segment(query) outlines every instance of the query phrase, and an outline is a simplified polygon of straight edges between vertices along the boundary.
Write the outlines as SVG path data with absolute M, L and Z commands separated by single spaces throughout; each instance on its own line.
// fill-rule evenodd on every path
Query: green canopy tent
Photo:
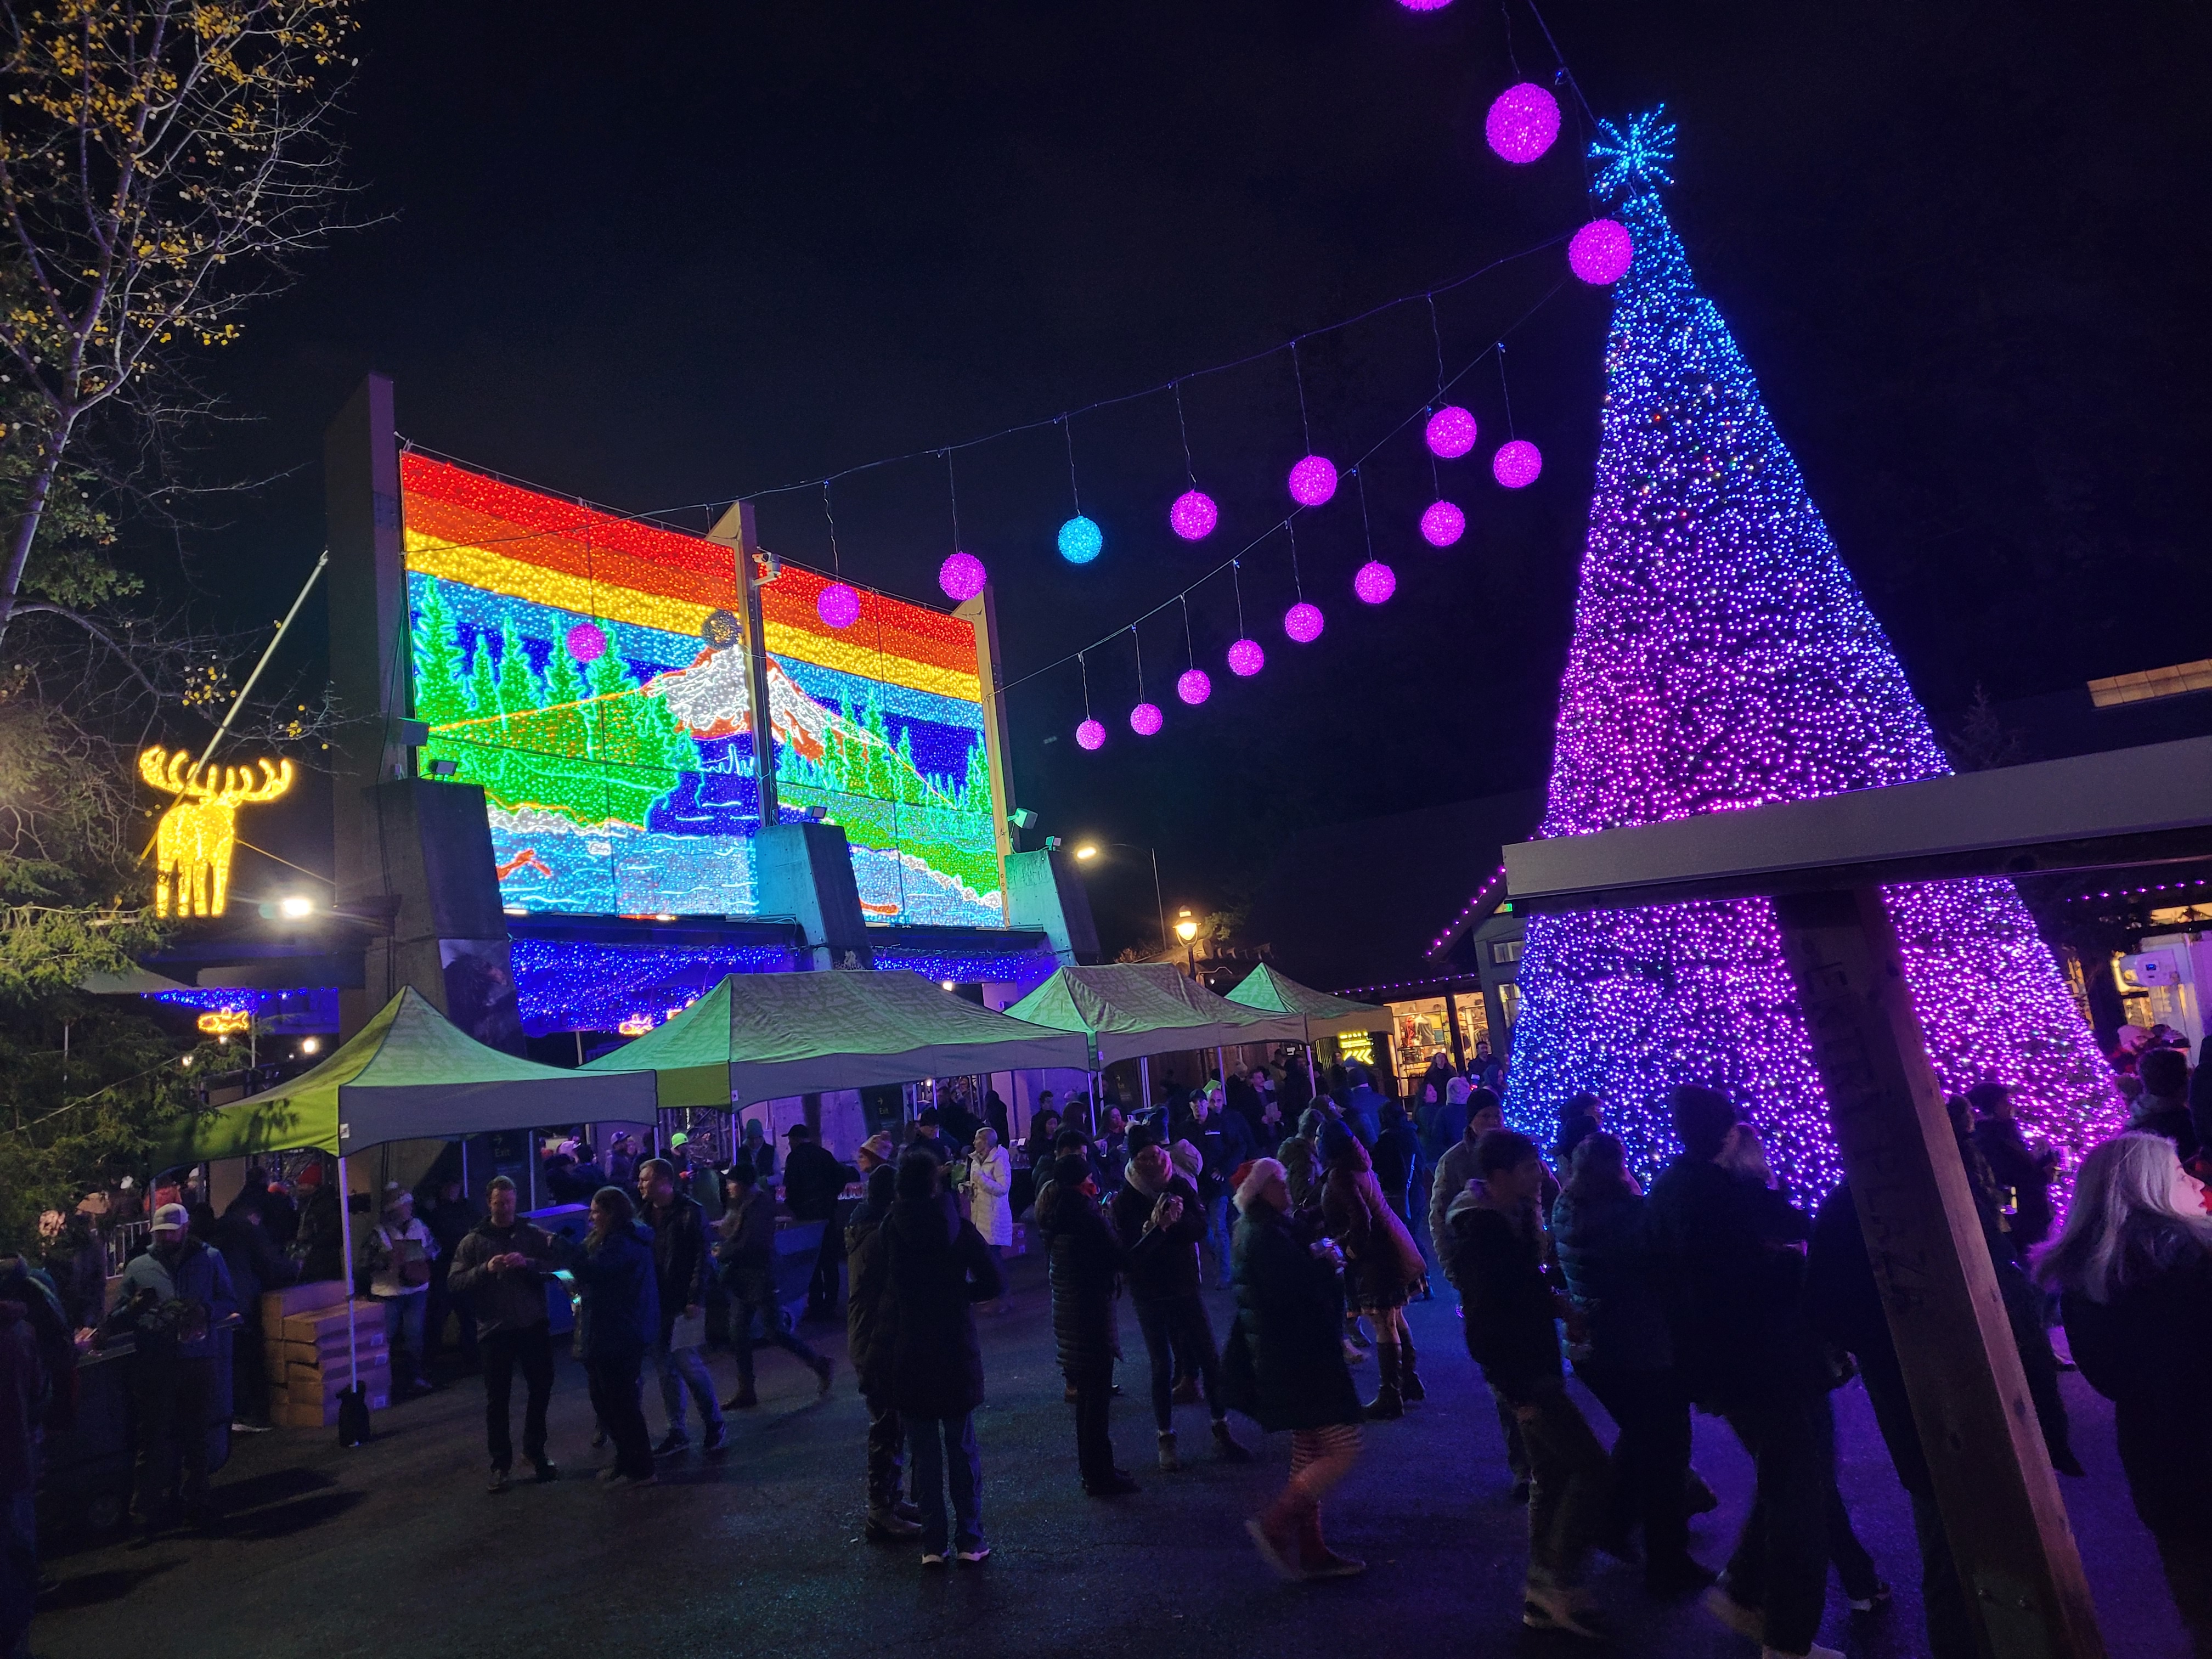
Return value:
M 651 1078 L 661 1108 L 741 1108 L 764 1100 L 942 1077 L 1042 1068 L 1083 1069 L 1086 1049 L 1082 1036 L 1042 1028 L 969 1002 L 911 970 L 750 974 L 726 976 L 707 995 L 656 1030 L 581 1067 L 583 1074 L 606 1077 L 626 1073 Z
M 1062 968 L 1008 1011 L 1015 1018 L 1085 1035 L 1091 1049 L 1093 1072 L 1131 1057 L 1139 1060 L 1141 1090 L 1150 1104 L 1149 1057 L 1157 1054 L 1216 1049 L 1218 1060 L 1227 1045 L 1296 1040 L 1300 1028 L 1294 1019 L 1238 1006 L 1196 983 L 1171 963 L 1117 963 Z
M 1389 1030 L 1391 1017 L 1388 1009 L 1316 991 L 1289 978 L 1263 962 L 1227 995 L 1226 1000 L 1252 1010 L 1293 1018 L 1299 1022 L 1306 1048 L 1310 1084 L 1317 1087 L 1311 1040 L 1316 1036 Z

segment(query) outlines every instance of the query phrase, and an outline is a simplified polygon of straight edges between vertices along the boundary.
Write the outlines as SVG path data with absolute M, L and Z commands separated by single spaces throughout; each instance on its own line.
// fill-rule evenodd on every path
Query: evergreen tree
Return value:
M 533 711 L 540 705 L 536 679 L 530 669 L 522 641 L 510 617 L 502 617 L 500 629 L 500 649 L 496 691 L 500 712 L 503 717 Z
M 434 577 L 422 580 L 422 602 L 413 618 L 414 703 L 416 717 L 434 726 L 467 718 L 471 710 L 462 686 L 463 672 L 453 616 L 443 599 L 441 582 Z
M 1672 130 L 1653 115 L 1603 132 L 1600 188 L 1627 196 L 1618 214 L 1634 236 L 1634 264 L 1616 290 L 1595 486 L 1542 835 L 1568 835 L 1900 783 L 1948 772 L 1946 757 L 1885 636 L 1844 566 L 1724 322 L 1699 291 L 1659 200 Z M 1520 967 L 1509 1106 L 1515 1122 L 1547 1138 L 1568 1094 L 1592 1089 L 1646 1171 L 1673 1149 L 1665 1095 L 1678 1082 L 1711 1083 L 1741 1102 L 1767 1139 L 1776 1169 L 1805 1196 L 1818 1198 L 1841 1176 L 1831 1130 L 1770 903 L 1759 900 L 1531 919 Z M 1890 888 L 1887 894 L 1938 1079 L 1953 1092 L 1989 1076 L 2013 1085 L 2024 1127 L 2075 1154 L 2120 1125 L 2118 1097 L 2054 961 L 2008 881 L 1976 880 Z

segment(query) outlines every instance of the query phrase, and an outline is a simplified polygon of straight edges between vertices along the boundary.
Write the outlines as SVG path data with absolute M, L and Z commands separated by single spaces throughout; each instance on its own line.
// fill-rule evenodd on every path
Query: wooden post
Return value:
M 1994 1659 L 2101 1659 L 2105 1650 L 2079 1556 L 2033 1406 L 1975 1206 L 1902 969 L 1899 947 L 1878 887 L 1775 897 L 1782 941 L 1887 1315 L 1947 1532 L 1986 1651 Z

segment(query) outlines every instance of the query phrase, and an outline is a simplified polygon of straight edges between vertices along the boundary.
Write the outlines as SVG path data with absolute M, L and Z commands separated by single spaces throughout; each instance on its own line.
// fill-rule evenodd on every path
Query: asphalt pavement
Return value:
M 620 1492 L 599 1485 L 581 1369 L 562 1358 L 550 1419 L 560 1481 L 486 1493 L 481 1383 L 469 1376 L 377 1415 L 371 1443 L 343 1451 L 331 1429 L 242 1437 L 215 1487 L 221 1516 L 207 1535 L 53 1541 L 32 1648 L 41 1658 L 135 1652 L 474 1659 L 564 1654 L 851 1656 L 1238 1656 L 1273 1650 L 1401 1659 L 1451 1654 L 1588 1654 L 1589 1644 L 1519 1624 L 1526 1511 L 1512 1504 L 1495 1411 L 1463 1349 L 1453 1303 L 1444 1296 L 1409 1310 L 1430 1397 L 1400 1422 L 1370 1425 L 1363 1459 L 1324 1511 L 1332 1543 L 1370 1564 L 1362 1578 L 1285 1585 L 1266 1571 L 1241 1527 L 1285 1479 L 1289 1439 L 1238 1425 L 1259 1459 L 1241 1468 L 1212 1459 L 1203 1407 L 1178 1408 L 1185 1470 L 1157 1472 L 1139 1336 L 1125 1307 L 1115 1445 L 1144 1489 L 1125 1498 L 1087 1498 L 1075 1478 L 1072 1419 L 1054 1360 L 1040 1260 L 1010 1262 L 1012 1312 L 981 1318 L 989 1399 L 977 1418 L 991 1560 L 977 1568 L 925 1571 L 915 1547 L 864 1540 L 863 1407 L 842 1365 L 828 1401 L 795 1360 L 771 1349 L 759 1354 L 761 1408 L 733 1414 L 727 1455 L 665 1460 L 659 1485 Z M 2118 1659 L 2185 1659 L 2188 1653 L 2149 1539 L 2129 1507 L 2106 1405 L 2071 1375 L 2063 1380 L 2087 1479 L 2063 1483 L 2111 1652 Z M 1837 1395 L 1842 1486 L 1856 1527 L 1896 1593 L 1884 1611 L 1853 1617 L 1833 1582 L 1821 1640 L 1861 1659 L 1924 1654 L 1909 1511 L 1856 1384 Z M 1657 1604 L 1642 1595 L 1638 1569 L 1600 1557 L 1593 1583 L 1621 1651 L 1670 1659 L 1756 1659 L 1756 1650 L 1688 1601 Z M 1698 1419 L 1696 1462 L 1724 1502 L 1694 1524 L 1693 1549 L 1717 1567 L 1749 1503 L 1749 1463 L 1722 1424 Z M 807 1339 L 842 1359 L 842 1323 L 806 1325 Z M 726 1396 L 734 1389 L 734 1363 L 719 1353 L 709 1363 Z M 647 1415 L 657 1437 L 664 1425 L 657 1385 L 648 1380 Z M 1227 1328 L 1228 1296 L 1210 1291 L 1218 1334 Z M 1611 1425 L 1585 1395 L 1584 1408 L 1608 1441 Z

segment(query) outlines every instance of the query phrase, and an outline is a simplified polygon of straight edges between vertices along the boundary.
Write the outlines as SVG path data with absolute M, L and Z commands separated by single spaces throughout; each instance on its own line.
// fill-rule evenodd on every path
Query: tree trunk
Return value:
M 7 626 L 13 615 L 31 550 L 61 459 L 64 440 L 46 448 L 40 467 L 34 476 L 25 507 L 12 532 L 8 548 L 4 586 L 0 586 L 0 641 L 3 641 Z

